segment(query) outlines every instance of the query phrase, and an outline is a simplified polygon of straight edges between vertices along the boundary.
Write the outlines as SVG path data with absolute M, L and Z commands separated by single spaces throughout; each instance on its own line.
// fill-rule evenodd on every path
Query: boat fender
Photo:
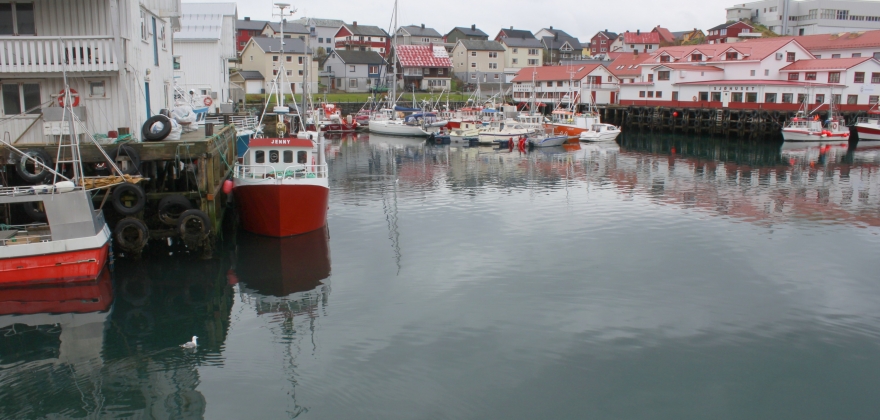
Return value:
M 224 181 L 223 186 L 223 190 L 224 194 L 228 195 L 232 193 L 234 184 L 231 180 L 228 179 Z
M 135 214 L 143 210 L 146 203 L 146 198 L 144 190 L 140 186 L 136 184 L 126 182 L 118 185 L 113 188 L 112 197 L 112 204 L 115 210 L 119 213 L 126 216 Z
M 694 95 L 692 99 L 695 103 L 697 101 L 697 97 L 695 96 Z
M 144 222 L 134 217 L 126 217 L 119 221 L 114 228 L 113 235 L 117 246 L 124 251 L 139 253 L 146 245 L 149 237 L 148 229 Z
M 142 136 L 147 141 L 159 141 L 165 139 L 170 133 L 172 128 L 172 124 L 169 118 L 162 114 L 158 115 L 155 115 L 149 118 L 142 126 Z
M 193 208 L 190 200 L 182 195 L 169 195 L 160 200 L 157 206 L 157 214 L 160 221 L 164 224 L 170 226 L 177 226 L 180 217 L 184 212 Z
M 26 202 L 22 204 L 24 213 L 32 220 L 35 222 L 47 222 L 47 217 L 44 211 L 41 206 L 41 202 Z
M 200 210 L 196 209 L 192 209 L 184 212 L 180 217 L 178 223 L 178 232 L 182 240 L 189 246 L 196 245 L 203 240 L 207 238 L 211 231 L 210 219 L 207 214 Z
M 48 153 L 41 149 L 31 149 L 23 151 L 25 156 L 20 157 L 16 166 L 15 165 L 16 172 L 23 180 L 31 184 L 37 184 L 47 179 L 52 174 L 45 168 L 53 166 L 51 157 Z M 44 167 L 33 162 L 33 159 L 46 166 Z M 27 168 L 33 167 L 33 173 Z
M 139 173 L 140 163 L 139 153 L 133 147 L 126 145 L 121 145 L 110 155 L 116 165 L 124 175 L 133 175 Z

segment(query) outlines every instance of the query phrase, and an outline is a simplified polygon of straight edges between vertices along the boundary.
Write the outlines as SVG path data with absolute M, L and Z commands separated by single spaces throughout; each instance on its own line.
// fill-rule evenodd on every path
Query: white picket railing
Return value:
M 65 66 L 68 71 L 81 72 L 96 71 L 118 71 L 119 66 L 113 43 L 113 38 L 105 36 L 83 36 L 73 37 L 5 36 L 0 38 L 0 73 L 28 73 L 61 72 Z

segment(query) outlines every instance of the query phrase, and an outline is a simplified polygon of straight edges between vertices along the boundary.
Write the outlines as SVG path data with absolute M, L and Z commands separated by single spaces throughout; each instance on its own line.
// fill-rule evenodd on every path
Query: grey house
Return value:
M 433 28 L 426 28 L 424 24 L 419 25 L 421 26 L 413 25 L 403 26 L 398 29 L 397 33 L 397 45 L 429 45 L 431 44 L 439 46 L 443 44 L 443 36 Z
M 459 40 L 452 51 L 451 58 L 455 75 L 459 79 L 466 83 L 503 83 L 503 72 L 505 61 L 505 47 L 500 43 L 495 41 L 475 40 Z
M 488 35 L 474 25 L 469 28 L 465 27 L 456 27 L 445 35 L 445 45 L 447 52 L 451 52 L 453 48 L 459 40 L 488 40 Z
M 381 84 L 380 78 L 385 71 L 387 63 L 376 51 L 359 51 L 333 50 L 322 63 L 324 69 L 321 73 L 321 83 L 332 90 L 339 90 L 350 93 L 363 92 L 368 92 L 370 88 Z

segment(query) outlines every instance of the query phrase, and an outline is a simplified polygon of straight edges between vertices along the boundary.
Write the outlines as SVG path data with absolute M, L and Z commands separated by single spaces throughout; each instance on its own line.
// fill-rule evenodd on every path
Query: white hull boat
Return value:
M 390 135 L 404 136 L 427 137 L 433 133 L 439 131 L 435 127 L 430 131 L 426 130 L 419 126 L 406 124 L 402 121 L 396 120 L 372 120 L 368 122 L 369 131 L 372 133 L 376 133 Z

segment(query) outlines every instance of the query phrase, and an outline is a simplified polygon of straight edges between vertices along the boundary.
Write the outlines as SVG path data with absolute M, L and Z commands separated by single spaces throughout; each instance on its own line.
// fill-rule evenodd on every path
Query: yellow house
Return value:
M 311 59 L 311 52 L 307 53 L 305 44 L 302 40 L 295 38 L 284 38 L 284 53 L 281 52 L 281 38 L 253 37 L 248 42 L 240 54 L 240 71 L 258 71 L 263 76 L 265 93 L 270 93 L 277 82 L 279 92 L 283 90 L 285 94 L 303 92 L 304 65 L 309 64 L 308 79 L 310 93 L 318 93 L 318 63 Z

